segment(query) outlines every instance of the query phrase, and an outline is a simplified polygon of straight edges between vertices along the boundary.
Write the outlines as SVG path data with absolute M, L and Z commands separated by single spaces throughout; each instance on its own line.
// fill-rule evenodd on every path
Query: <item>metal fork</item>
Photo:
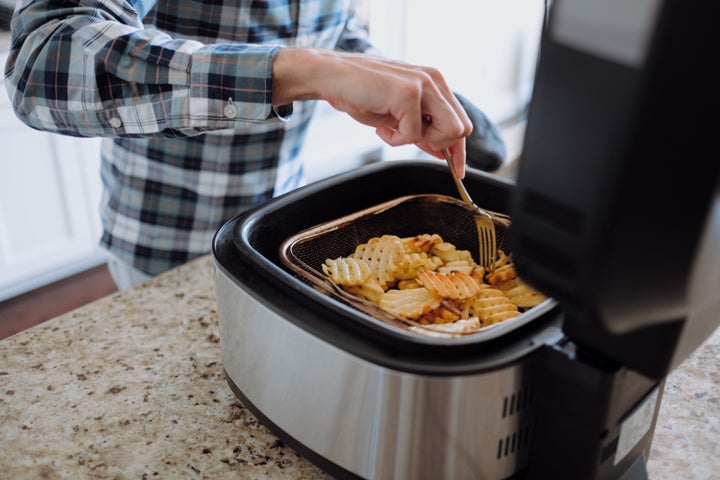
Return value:
M 486 272 L 491 272 L 495 270 L 496 257 L 497 253 L 496 239 L 496 235 L 493 215 L 487 211 L 479 207 L 474 203 L 460 178 L 457 176 L 449 149 L 445 148 L 443 153 L 458 191 L 462 199 L 474 212 L 474 217 L 478 232 L 479 248 L 479 264 L 484 267 Z

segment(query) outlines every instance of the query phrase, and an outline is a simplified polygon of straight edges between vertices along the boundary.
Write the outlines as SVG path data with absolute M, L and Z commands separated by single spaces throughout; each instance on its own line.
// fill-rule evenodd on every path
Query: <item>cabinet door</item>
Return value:
M 0 157 L 0 301 L 100 264 L 104 258 L 97 245 L 100 229 L 99 212 L 100 190 L 99 163 L 99 139 L 80 139 L 36 131 L 21 123 L 15 116 L 4 90 L 0 96 L 0 143 L 2 150 Z M 0 63 L 4 65 L 4 57 L 0 54 Z

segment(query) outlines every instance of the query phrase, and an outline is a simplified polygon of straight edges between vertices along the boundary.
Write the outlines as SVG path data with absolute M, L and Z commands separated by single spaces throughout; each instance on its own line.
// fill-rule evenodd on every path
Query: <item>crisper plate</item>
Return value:
M 390 313 L 371 302 L 347 293 L 328 278 L 322 271 L 322 264 L 329 258 L 346 257 L 353 253 L 357 245 L 366 242 L 371 238 L 389 234 L 401 237 L 408 237 L 423 234 L 438 234 L 447 242 L 454 244 L 458 249 L 470 251 L 477 262 L 479 248 L 477 230 L 472 211 L 462 202 L 455 198 L 438 194 L 421 194 L 401 197 L 355 213 L 302 231 L 284 241 L 280 248 L 280 259 L 299 279 L 332 297 L 394 327 L 420 335 L 447 337 L 472 335 L 502 326 L 508 328 L 527 321 L 527 312 L 517 317 L 464 333 L 447 333 L 425 327 L 418 323 Z M 511 221 L 507 215 L 491 212 L 496 217 L 497 246 L 509 255 Z

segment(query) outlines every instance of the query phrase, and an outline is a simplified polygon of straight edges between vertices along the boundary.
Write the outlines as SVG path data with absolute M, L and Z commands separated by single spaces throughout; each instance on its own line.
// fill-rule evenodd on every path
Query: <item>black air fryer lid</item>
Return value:
M 512 210 L 514 221 L 514 259 L 520 275 L 559 301 L 567 313 L 564 330 L 577 344 L 658 379 L 686 358 L 717 327 L 720 317 L 720 197 L 719 192 L 720 162 L 706 156 L 713 151 L 711 128 L 720 105 L 717 74 L 711 72 L 703 47 L 711 44 L 709 19 L 719 17 L 715 1 L 701 7 L 666 0 L 651 28 L 650 45 L 643 61 L 632 64 L 583 50 L 553 36 L 553 15 L 545 32 Z

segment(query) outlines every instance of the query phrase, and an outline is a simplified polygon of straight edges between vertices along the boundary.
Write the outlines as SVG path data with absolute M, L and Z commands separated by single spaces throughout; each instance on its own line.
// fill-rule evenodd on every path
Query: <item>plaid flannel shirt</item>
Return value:
M 331 48 L 354 51 L 369 50 L 366 28 L 355 15 L 355 4 L 350 0 L 20 0 L 12 24 L 12 46 L 6 69 L 6 87 L 18 117 L 33 128 L 74 136 L 102 136 L 101 173 L 104 189 L 101 213 L 103 224 L 102 247 L 151 276 L 210 251 L 212 236 L 221 224 L 241 211 L 299 186 L 302 182 L 302 166 L 297 157 L 315 104 L 303 101 L 274 110 L 271 104 L 271 65 L 277 50 L 286 46 Z

